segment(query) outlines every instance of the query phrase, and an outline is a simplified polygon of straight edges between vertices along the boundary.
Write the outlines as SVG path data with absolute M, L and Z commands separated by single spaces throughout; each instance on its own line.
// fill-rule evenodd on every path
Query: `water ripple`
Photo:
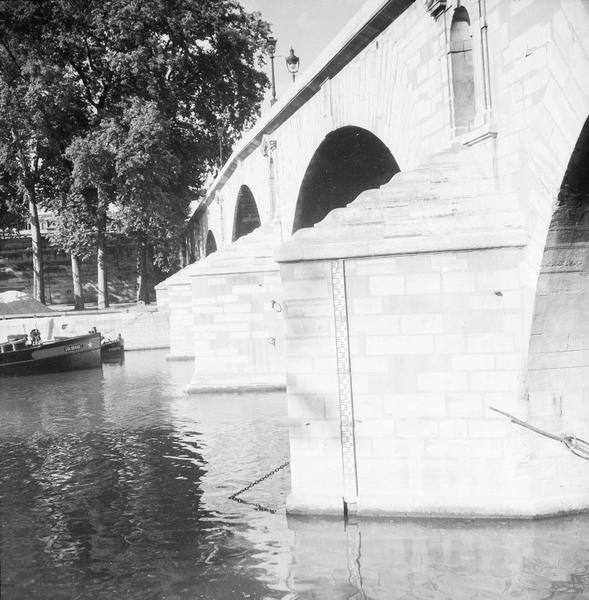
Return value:
M 161 352 L 128 354 L 124 365 L 98 371 L 2 381 L 0 392 L 0 469 L 2 600 L 195 600 L 228 600 L 248 598 L 259 600 L 568 600 L 589 598 L 589 515 L 533 522 L 499 522 L 380 520 L 345 524 L 339 519 L 286 519 L 283 508 L 289 489 L 288 467 L 240 496 L 247 504 L 232 501 L 228 497 L 288 459 L 285 395 L 240 395 L 187 396 L 181 391 L 191 375 L 191 365 L 169 365 Z M 257 504 L 275 510 L 275 514 L 255 509 Z

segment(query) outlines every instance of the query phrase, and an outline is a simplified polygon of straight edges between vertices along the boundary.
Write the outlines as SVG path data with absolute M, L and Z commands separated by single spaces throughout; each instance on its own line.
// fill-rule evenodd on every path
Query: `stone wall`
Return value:
M 165 288 L 156 288 L 156 292 L 158 309 L 167 312 L 169 316 L 170 334 L 170 353 L 167 359 L 174 360 L 194 360 L 194 320 L 193 313 L 191 279 L 189 273 L 191 269 L 184 269 L 186 277 L 167 280 Z
M 588 508 L 589 487 L 581 474 L 583 464 L 559 444 L 518 428 L 489 409 L 493 406 L 520 416 L 539 417 L 534 393 L 539 385 L 564 381 L 578 428 L 588 421 L 582 402 L 586 392 L 586 357 L 575 352 L 562 353 L 559 360 L 535 350 L 529 382 L 527 373 L 529 336 L 532 311 L 528 290 L 536 288 L 536 273 L 529 268 L 525 212 L 516 194 L 497 191 L 492 178 L 474 170 L 474 153 L 457 149 L 426 158 L 421 169 L 400 173 L 378 191 L 365 192 L 349 206 L 332 212 L 319 226 L 298 232 L 278 251 L 285 295 L 289 409 L 291 428 L 292 493 L 288 505 L 291 512 L 341 512 L 344 506 L 365 515 L 393 514 L 531 516 Z M 564 344 L 583 337 L 584 325 L 572 332 L 573 320 L 583 315 L 584 270 L 559 276 L 556 283 L 571 282 L 574 297 L 563 295 L 562 285 L 558 287 L 559 301 L 547 312 L 540 296 L 537 309 L 545 318 L 536 322 L 549 337 L 560 323 L 567 328 Z M 545 408 L 550 430 L 563 423 L 554 419 L 562 407 L 551 393 Z M 577 242 L 574 256 L 587 257 L 586 245 Z M 576 221 L 577 236 L 586 230 Z
M 0 318 L 0 340 L 4 340 L 8 335 L 15 334 L 29 333 L 34 327 L 40 330 L 42 340 L 50 340 L 57 336 L 70 336 L 81 335 L 88 332 L 91 328 L 96 327 L 105 337 L 116 338 L 119 332 L 125 340 L 125 350 L 139 350 L 169 347 L 169 337 L 168 314 L 152 310 L 144 310 L 128 309 L 126 310 L 108 311 L 56 312 L 55 315 L 47 314 L 36 316 L 26 316 L 14 318 Z
M 285 299 L 289 410 L 291 421 L 292 496 L 288 499 L 290 512 L 342 512 L 343 501 L 363 514 L 524 515 L 563 510 L 579 500 L 568 486 L 558 502 L 531 495 L 529 437 L 489 409 L 492 405 L 517 413 L 523 406 L 528 310 L 524 300 L 528 274 L 525 268 L 525 222 L 512 194 L 497 192 L 491 179 L 471 168 L 473 153 L 458 149 L 428 158 L 419 170 L 401 173 L 379 191 L 366 192 L 348 207 L 333 212 L 317 227 L 299 232 L 279 250 Z
M 283 356 L 282 320 L 279 314 L 281 289 L 279 271 L 275 269 L 271 271 L 252 271 L 241 273 L 194 275 L 192 302 L 195 320 L 193 325 L 195 368 L 191 382 L 187 389 L 188 393 L 209 392 L 269 390 L 284 389 L 285 383 Z
M 158 302 L 169 315 L 170 329 L 170 359 L 195 359 L 195 369 L 188 392 L 201 392 L 238 390 L 284 389 L 285 383 L 281 282 L 278 267 L 272 255 L 281 235 L 278 223 L 269 223 L 242 237 L 230 246 L 220 250 L 189 266 L 156 287 Z
M 30 237 L 0 239 L 0 291 L 17 290 L 31 294 L 33 285 L 32 253 Z M 113 303 L 136 301 L 136 254 L 134 245 L 126 242 L 113 241 L 108 248 L 107 257 L 107 269 L 109 300 Z M 43 249 L 45 276 L 46 304 L 74 304 L 70 257 L 54 247 L 45 238 Z M 80 271 L 84 292 L 84 299 L 88 302 L 97 302 L 97 289 L 96 258 L 92 257 L 86 261 L 82 261 Z M 150 286 L 150 295 L 153 300 L 155 296 L 152 270 Z
M 492 182 L 500 196 L 485 196 L 481 187 L 466 203 L 448 198 L 445 211 L 435 212 L 437 187 L 443 198 L 453 180 L 457 197 L 469 198 L 471 192 L 452 175 L 452 168 L 420 183 L 418 172 L 399 175 L 378 194 L 362 196 L 345 209 L 335 211 L 315 230 L 297 235 L 280 250 L 286 304 L 296 303 L 297 317 L 287 310 L 287 344 L 293 487 L 289 510 L 341 512 L 343 501 L 362 514 L 392 513 L 517 515 L 527 516 L 587 508 L 588 489 L 582 474 L 583 464 L 558 444 L 516 428 L 488 410 L 494 404 L 557 433 L 575 426 L 584 436 L 589 423 L 584 401 L 587 395 L 585 312 L 587 250 L 583 218 L 575 224 L 576 242 L 559 248 L 552 228 L 544 251 L 551 215 L 568 162 L 589 111 L 589 91 L 587 87 L 589 12 L 580 2 L 544 3 L 532 15 L 519 4 L 487 3 L 495 121 L 480 129 L 481 140 L 457 139 L 473 149 L 461 162 L 464 169 L 480 169 L 477 180 Z M 288 294 L 307 278 L 315 278 L 311 295 L 303 300 Z M 347 310 L 339 328 L 347 332 L 344 347 L 338 347 L 338 304 Z M 520 229 L 519 244 L 499 242 L 500 234 Z M 487 213 L 486 226 L 497 231 L 482 233 L 479 226 L 486 220 L 471 213 L 477 206 Z M 343 298 L 333 271 L 335 258 L 344 276 Z M 454 226 L 440 230 L 441 217 L 452 219 Z M 307 359 L 312 347 L 320 349 L 317 361 Z M 402 18 L 390 27 L 403 30 Z M 385 199 L 387 186 L 396 200 Z M 402 190 L 412 180 L 415 188 Z

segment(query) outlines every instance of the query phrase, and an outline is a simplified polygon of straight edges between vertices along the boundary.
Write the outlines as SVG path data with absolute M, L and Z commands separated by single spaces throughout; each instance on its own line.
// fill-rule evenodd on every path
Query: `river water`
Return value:
M 190 377 L 192 364 L 165 362 L 165 351 L 128 352 L 124 364 L 105 365 L 103 370 L 0 380 L 1 591 L 3 600 L 128 600 L 334 599 L 463 600 L 526 599 L 559 600 L 589 598 L 589 515 L 531 522 L 380 520 L 344 524 L 340 519 L 287 519 L 283 506 L 289 489 L 288 466 L 232 501 L 229 496 L 288 459 L 285 394 L 187 396 L 182 392 Z

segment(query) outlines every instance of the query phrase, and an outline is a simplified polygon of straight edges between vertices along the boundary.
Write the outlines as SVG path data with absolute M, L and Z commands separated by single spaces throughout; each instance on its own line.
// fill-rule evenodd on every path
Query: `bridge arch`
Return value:
M 363 191 L 379 187 L 390 180 L 400 169 L 390 150 L 376 135 L 365 129 L 355 126 L 345 126 L 329 133 L 317 148 L 308 165 L 300 187 L 295 210 L 292 233 L 299 229 L 312 226 L 323 219 L 331 210 L 345 206 L 355 199 Z
M 452 80 L 452 100 L 454 127 L 457 134 L 465 133 L 471 129 L 474 123 L 476 110 L 474 76 L 473 41 L 469 14 L 465 6 L 458 6 L 454 12 L 450 29 L 450 57 Z
M 241 185 L 238 192 L 234 216 L 232 239 L 233 243 L 241 237 L 250 233 L 261 225 L 258 208 L 253 194 L 247 185 Z
M 215 237 L 212 231 L 208 230 L 206 238 L 205 247 L 205 257 L 217 251 L 217 245 Z
M 534 408 L 534 398 L 544 400 L 548 397 L 558 404 L 560 413 L 565 422 L 562 426 L 584 430 L 589 426 L 589 417 L 585 423 L 579 423 L 578 403 L 589 398 L 589 365 L 588 361 L 589 353 L 589 117 L 583 127 L 571 155 L 558 195 L 556 207 L 551 219 L 539 274 L 532 328 L 529 363 L 529 377 L 530 399 Z M 575 415 L 576 423 L 567 422 L 567 413 Z

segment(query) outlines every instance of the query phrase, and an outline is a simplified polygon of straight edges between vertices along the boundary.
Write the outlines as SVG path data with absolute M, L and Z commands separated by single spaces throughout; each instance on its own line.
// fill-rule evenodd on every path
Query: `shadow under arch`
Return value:
M 587 214 L 589 199 L 589 118 L 587 118 L 572 153 L 564 175 L 557 202 L 557 206 L 552 219 L 550 229 L 558 228 L 561 232 L 559 238 L 563 239 L 563 230 L 571 233 L 571 229 L 579 231 L 579 225 Z
M 537 285 L 529 355 L 528 378 L 532 406 L 535 393 L 547 394 L 560 399 L 561 412 L 570 409 L 579 429 L 589 426 L 589 410 L 579 411 L 575 409 L 575 399 L 589 395 L 589 299 L 589 117 L 582 129 L 566 169 L 548 231 Z
M 207 233 L 205 245 L 205 257 L 217 251 L 217 246 L 215 237 L 212 231 L 210 229 Z
M 331 210 L 346 206 L 365 190 L 377 188 L 388 182 L 400 169 L 389 149 L 377 136 L 365 129 L 355 126 L 344 126 L 328 134 L 318 147 L 310 161 L 302 181 L 295 210 L 292 233 L 299 229 L 312 226 L 322 220 Z
M 250 189 L 247 185 L 242 185 L 239 190 L 236 204 L 233 227 L 232 241 L 234 242 L 241 237 L 250 233 L 261 225 L 260 217 L 255 199 Z

